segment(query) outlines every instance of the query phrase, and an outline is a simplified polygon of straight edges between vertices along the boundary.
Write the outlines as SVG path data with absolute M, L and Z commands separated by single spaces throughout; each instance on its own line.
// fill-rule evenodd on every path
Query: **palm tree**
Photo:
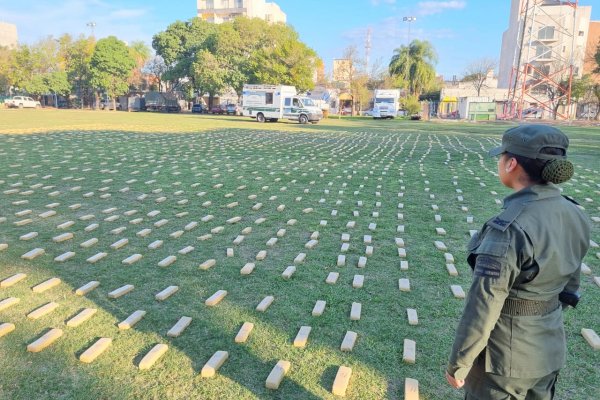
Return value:
M 433 64 L 437 63 L 437 55 L 431 43 L 427 41 L 422 41 L 415 39 L 407 46 L 402 46 L 394 50 L 394 54 L 389 65 L 389 70 L 390 74 L 407 82 L 410 94 L 418 96 L 435 80 L 435 70 Z

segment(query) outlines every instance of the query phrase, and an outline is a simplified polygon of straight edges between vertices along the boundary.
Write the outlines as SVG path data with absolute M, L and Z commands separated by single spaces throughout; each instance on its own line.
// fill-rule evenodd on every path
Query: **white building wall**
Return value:
M 0 46 L 12 48 L 16 48 L 18 44 L 18 40 L 17 29 L 16 25 L 8 23 L 0 22 Z
M 498 87 L 503 88 L 508 88 L 510 76 L 512 71 L 513 63 L 518 45 L 517 41 L 519 25 L 521 23 L 520 16 L 521 5 L 523 0 L 512 0 L 509 21 L 509 27 L 503 34 L 501 51 L 499 63 L 498 80 Z
M 286 23 L 287 17 L 277 4 L 263 0 L 197 0 L 197 5 L 198 17 L 213 23 L 222 23 L 233 19 L 239 16 L 245 16 L 251 18 L 259 18 L 272 23 Z

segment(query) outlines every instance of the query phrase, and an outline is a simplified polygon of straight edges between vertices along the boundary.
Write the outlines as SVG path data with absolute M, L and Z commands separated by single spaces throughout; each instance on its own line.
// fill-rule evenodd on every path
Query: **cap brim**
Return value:
M 502 146 L 501 146 L 494 148 L 488 151 L 489 156 L 494 157 L 499 155 L 503 153 L 504 151 Z

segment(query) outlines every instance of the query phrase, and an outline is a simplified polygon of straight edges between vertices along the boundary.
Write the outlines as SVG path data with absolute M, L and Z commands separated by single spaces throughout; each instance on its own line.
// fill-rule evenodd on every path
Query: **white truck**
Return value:
M 5 101 L 6 106 L 10 108 L 40 108 L 41 106 L 40 102 L 35 100 L 30 97 L 26 96 L 15 96 Z
M 374 93 L 373 119 L 377 119 L 394 118 L 398 115 L 398 111 L 400 107 L 399 99 L 400 99 L 400 89 L 376 89 Z
M 321 109 L 317 107 L 313 100 L 307 97 L 298 95 L 294 86 L 258 84 L 246 84 L 243 88 L 242 104 L 244 116 L 254 118 L 259 122 L 271 121 L 275 122 L 282 118 L 297 121 L 301 124 L 312 123 L 317 123 L 324 117 Z

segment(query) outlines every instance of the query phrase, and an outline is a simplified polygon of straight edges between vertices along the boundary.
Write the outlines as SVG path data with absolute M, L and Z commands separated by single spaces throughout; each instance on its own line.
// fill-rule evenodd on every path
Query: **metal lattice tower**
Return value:
M 509 85 L 508 100 L 505 107 L 504 117 L 522 119 L 524 110 L 531 102 L 553 115 L 557 103 L 564 104 L 564 112 L 556 111 L 556 118 L 569 119 L 571 110 L 571 87 L 574 71 L 574 58 L 576 25 L 578 1 L 540 0 L 522 0 L 520 11 L 520 23 Z

